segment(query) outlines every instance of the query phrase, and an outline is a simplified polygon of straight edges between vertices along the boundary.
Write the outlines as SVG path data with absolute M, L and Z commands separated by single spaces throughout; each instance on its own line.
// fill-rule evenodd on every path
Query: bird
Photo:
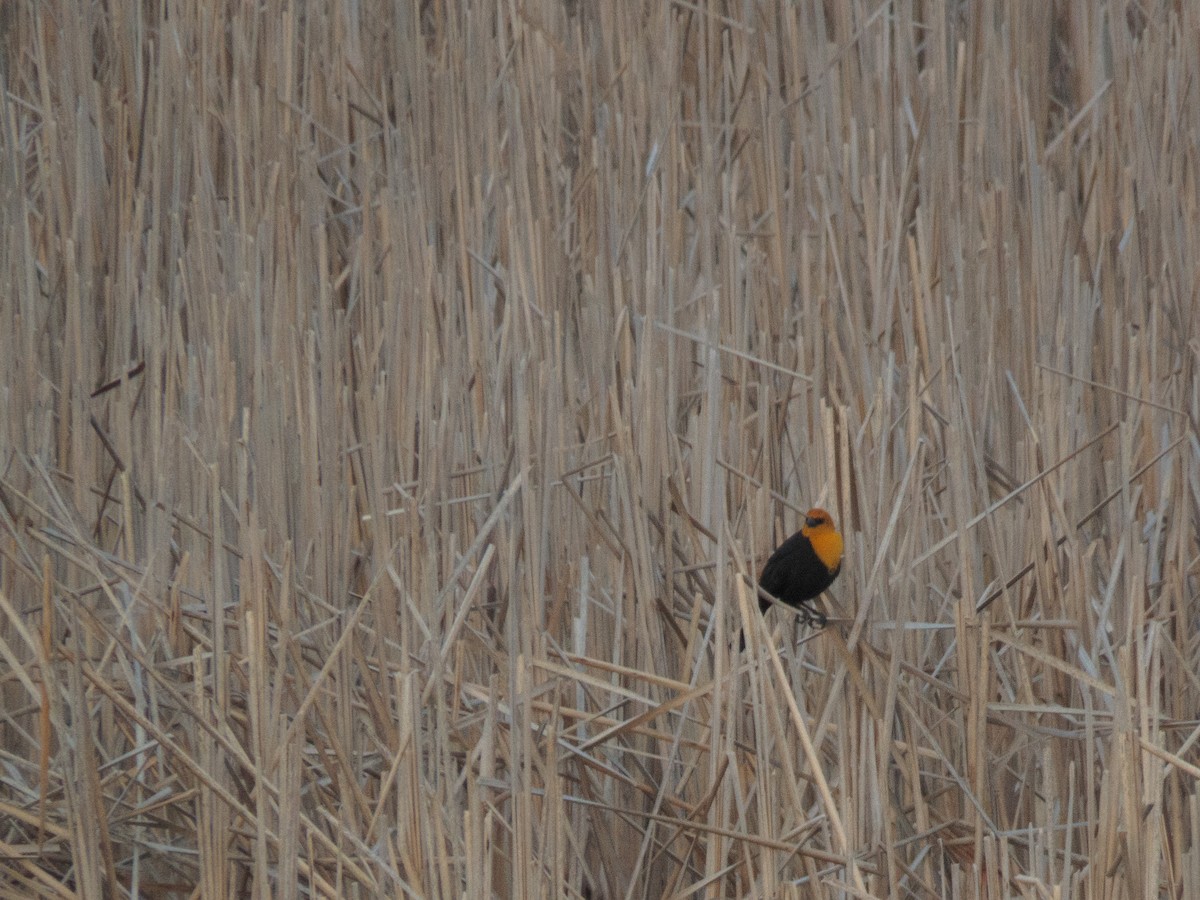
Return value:
M 840 572 L 844 546 L 842 536 L 837 529 L 829 512 L 821 508 L 811 508 L 806 514 L 803 526 L 775 550 L 764 567 L 759 579 L 760 589 L 773 597 L 799 611 L 806 622 L 822 627 L 826 626 L 826 617 L 808 604 L 832 584 Z M 772 605 L 770 600 L 759 596 L 760 611 L 764 613 Z M 745 638 L 743 633 L 741 645 L 744 650 Z

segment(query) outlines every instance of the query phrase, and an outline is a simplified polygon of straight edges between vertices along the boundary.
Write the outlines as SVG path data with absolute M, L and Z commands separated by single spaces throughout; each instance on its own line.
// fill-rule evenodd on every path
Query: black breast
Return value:
M 815 553 L 808 539 L 801 532 L 797 532 L 781 545 L 771 556 L 761 574 L 760 585 L 766 591 L 788 605 L 798 606 L 816 597 L 830 586 L 840 570 L 840 565 L 831 573 Z M 770 604 L 760 598 L 760 606 L 764 611 Z

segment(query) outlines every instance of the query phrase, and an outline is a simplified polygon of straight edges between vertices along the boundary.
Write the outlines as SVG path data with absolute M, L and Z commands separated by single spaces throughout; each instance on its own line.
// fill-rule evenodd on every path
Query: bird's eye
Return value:
M 825 519 L 822 517 L 806 517 L 806 524 L 810 527 L 815 527 L 824 523 Z

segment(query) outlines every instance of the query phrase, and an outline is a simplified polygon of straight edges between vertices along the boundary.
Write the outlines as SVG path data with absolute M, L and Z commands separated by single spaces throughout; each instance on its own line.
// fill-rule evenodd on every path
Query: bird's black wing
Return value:
M 818 562 L 807 537 L 800 532 L 796 532 L 775 550 L 764 567 L 759 580 L 760 586 L 774 597 L 788 602 L 786 595 L 791 593 L 790 587 L 795 579 L 795 573 L 811 567 L 814 561 Z M 760 608 L 764 610 L 771 605 L 760 597 Z

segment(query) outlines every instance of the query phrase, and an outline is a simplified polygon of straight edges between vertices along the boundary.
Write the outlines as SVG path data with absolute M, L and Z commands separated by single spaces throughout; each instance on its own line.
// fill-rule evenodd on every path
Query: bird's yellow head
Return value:
M 801 531 L 808 539 L 818 557 L 830 572 L 836 571 L 841 562 L 844 548 L 842 536 L 838 531 L 829 512 L 821 508 L 812 508 L 807 513 Z

